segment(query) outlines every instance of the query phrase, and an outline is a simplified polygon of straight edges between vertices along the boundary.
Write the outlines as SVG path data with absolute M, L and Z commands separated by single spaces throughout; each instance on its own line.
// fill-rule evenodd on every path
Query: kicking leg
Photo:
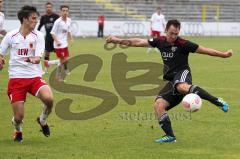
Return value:
M 194 93 L 200 96 L 202 99 L 207 100 L 213 104 L 219 107 L 225 112 L 227 112 L 229 108 L 229 105 L 224 101 L 220 98 L 218 98 L 214 96 L 213 96 L 209 93 L 203 89 L 198 86 L 194 85 L 190 85 L 186 83 L 180 83 L 176 85 L 176 87 L 177 91 L 181 93 L 182 94 Z
M 40 125 L 42 128 L 43 133 L 46 137 L 50 136 L 50 131 L 48 126 L 46 122 L 47 117 L 48 117 L 52 110 L 53 104 L 53 95 L 51 90 L 49 86 L 47 85 L 46 85 L 42 87 L 39 91 L 37 95 L 37 96 L 43 103 L 43 108 L 42 112 L 40 116 L 37 120 Z

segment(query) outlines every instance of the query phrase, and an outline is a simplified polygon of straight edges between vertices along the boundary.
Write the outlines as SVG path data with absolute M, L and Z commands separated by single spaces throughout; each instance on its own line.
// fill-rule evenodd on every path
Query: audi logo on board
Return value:
M 196 36 L 200 36 L 204 35 L 204 29 L 202 24 L 197 22 L 190 22 L 188 23 L 189 22 L 185 23 L 183 29 L 184 27 L 184 31 L 185 35 Z
M 143 35 L 144 33 L 145 28 L 143 23 L 139 22 L 126 22 L 123 24 L 123 28 L 122 29 L 125 36 L 129 35 L 131 36 L 135 35 L 134 36 L 138 35 L 137 36 Z

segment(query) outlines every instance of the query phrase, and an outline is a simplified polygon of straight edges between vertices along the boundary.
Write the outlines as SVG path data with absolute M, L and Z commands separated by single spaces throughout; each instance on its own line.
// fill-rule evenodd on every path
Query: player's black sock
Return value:
M 212 103 L 218 106 L 222 106 L 222 102 L 221 104 L 218 100 L 219 99 L 213 96 L 203 89 L 195 85 L 192 85 L 189 90 L 189 93 L 194 93 L 198 95 L 203 99 L 207 100 Z
M 49 56 L 45 56 L 44 59 L 49 61 Z
M 164 113 L 159 119 L 159 124 L 163 130 L 166 134 L 167 135 L 174 137 L 174 134 L 172 128 L 170 119 L 167 113 Z

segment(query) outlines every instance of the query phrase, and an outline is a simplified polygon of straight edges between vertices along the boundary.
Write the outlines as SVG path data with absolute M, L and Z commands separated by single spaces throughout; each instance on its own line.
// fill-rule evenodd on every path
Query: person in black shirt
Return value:
M 53 43 L 53 39 L 50 33 L 52 29 L 53 25 L 55 21 L 55 20 L 59 18 L 59 15 L 55 14 L 53 11 L 53 4 L 49 2 L 48 1 L 45 5 L 46 10 L 46 14 L 42 16 L 41 15 L 40 23 L 38 27 L 38 30 L 41 30 L 42 26 L 45 26 L 46 33 L 45 40 L 45 58 L 44 56 L 45 62 L 44 60 L 45 67 L 45 71 L 47 74 L 48 63 L 50 52 L 53 52 L 54 50 Z
M 126 39 L 122 39 L 112 36 L 108 37 L 106 40 L 107 43 L 111 43 L 124 45 L 138 47 L 153 47 L 158 48 L 161 53 L 162 58 L 164 65 L 163 75 L 163 79 L 169 81 L 159 93 L 155 101 L 154 110 L 155 108 L 155 113 L 158 119 L 159 124 L 165 133 L 165 135 L 159 139 L 155 141 L 156 143 L 171 142 L 175 142 L 176 138 L 173 132 L 170 119 L 167 113 L 168 109 L 169 110 L 180 103 L 185 95 L 189 93 L 194 93 L 198 95 L 203 99 L 207 100 L 215 105 L 220 108 L 224 112 L 228 112 L 229 106 L 222 98 L 218 98 L 213 96 L 203 89 L 198 86 L 192 84 L 192 80 L 191 71 L 188 62 L 188 57 L 190 52 L 192 53 L 196 52 L 196 53 L 225 58 L 231 57 L 234 51 L 230 50 L 224 52 L 201 46 L 190 41 L 184 39 L 178 36 L 180 29 L 181 25 L 178 20 L 169 20 L 166 26 L 165 33 L 166 31 L 166 36 L 162 36 L 158 38 L 146 39 L 134 38 Z

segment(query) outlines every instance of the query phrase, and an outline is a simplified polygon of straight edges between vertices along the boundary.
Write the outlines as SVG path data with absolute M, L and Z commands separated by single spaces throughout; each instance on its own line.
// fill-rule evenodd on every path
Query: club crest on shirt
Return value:
M 33 48 L 33 43 L 31 41 L 29 44 L 29 48 L 33 49 L 31 48 Z
M 173 51 L 171 52 L 175 52 L 177 49 L 177 47 L 176 46 L 172 46 L 171 50 Z

